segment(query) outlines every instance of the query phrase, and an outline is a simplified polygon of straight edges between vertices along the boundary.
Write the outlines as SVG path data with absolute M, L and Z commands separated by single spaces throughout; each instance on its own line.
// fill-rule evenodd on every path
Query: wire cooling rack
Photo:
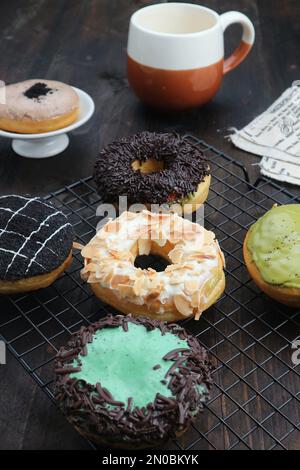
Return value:
M 205 409 L 191 428 L 177 441 L 168 443 L 164 449 L 300 449 L 300 367 L 292 364 L 292 343 L 300 333 L 300 311 L 281 306 L 260 292 L 251 280 L 243 263 L 242 244 L 249 226 L 276 203 L 282 204 L 299 202 L 299 191 L 291 192 L 264 178 L 258 180 L 255 186 L 250 185 L 247 173 L 243 166 L 205 143 L 189 136 L 187 138 L 200 147 L 209 159 L 213 178 L 209 197 L 205 207 L 205 227 L 214 231 L 225 254 L 227 264 L 226 273 L 227 281 L 226 292 L 213 308 L 204 313 L 200 321 L 188 320 L 182 322 L 187 330 L 198 337 L 201 343 L 209 350 L 216 366 L 212 396 Z M 89 287 L 80 278 L 82 263 L 79 253 L 75 253 L 73 264 L 63 276 L 48 288 L 26 295 L 0 297 L 1 317 L 0 332 L 12 354 L 53 401 L 53 361 L 57 351 L 80 326 L 96 320 L 113 310 L 96 299 L 91 293 Z M 94 189 L 92 178 L 86 178 L 49 195 L 48 199 L 68 216 L 73 225 L 79 242 L 86 243 L 93 236 L 97 222 L 96 209 L 100 200 Z M 157 261 L 153 257 L 152 266 L 158 268 Z

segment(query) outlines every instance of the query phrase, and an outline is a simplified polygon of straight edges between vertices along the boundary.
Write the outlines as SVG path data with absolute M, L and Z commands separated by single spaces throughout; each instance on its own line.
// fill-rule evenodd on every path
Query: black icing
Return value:
M 48 87 L 45 83 L 37 82 L 32 86 L 24 92 L 24 94 L 27 98 L 32 99 L 37 99 L 37 101 L 40 97 L 45 96 L 49 93 L 53 93 L 54 90 Z
M 94 177 L 100 194 L 104 202 L 118 202 L 118 196 L 127 195 L 129 203 L 142 203 L 163 204 L 177 201 L 196 191 L 199 185 L 209 173 L 209 165 L 201 150 L 186 139 L 174 133 L 158 133 L 146 131 L 120 140 L 109 145 L 101 151 L 95 165 Z M 148 174 L 143 174 L 139 171 L 134 171 L 131 165 L 136 159 L 142 162 L 148 159 L 154 159 L 164 162 L 164 170 Z
M 15 195 L 6 196 L 0 197 L 0 280 L 17 280 L 47 273 L 52 271 L 62 264 L 68 256 L 72 248 L 73 238 L 73 230 L 65 215 L 48 202 L 40 198 L 27 198 Z M 41 247 L 47 239 L 49 239 L 44 248 Z M 48 216 L 49 218 L 45 223 Z

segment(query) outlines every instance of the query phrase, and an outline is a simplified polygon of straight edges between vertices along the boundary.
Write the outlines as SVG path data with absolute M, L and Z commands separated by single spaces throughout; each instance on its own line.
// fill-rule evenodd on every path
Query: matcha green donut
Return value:
M 168 324 L 146 318 L 134 318 L 130 316 L 114 316 L 110 315 L 73 335 L 67 346 L 59 351 L 56 360 L 56 397 L 60 407 L 69 420 L 81 434 L 98 444 L 127 448 L 155 447 L 166 439 L 175 437 L 185 431 L 189 424 L 203 407 L 203 403 L 207 400 L 211 386 L 211 365 L 207 358 L 207 354 L 195 338 L 187 334 L 185 330 L 176 324 Z
M 252 226 L 248 232 L 244 242 L 243 252 L 246 265 L 250 275 L 258 287 L 265 293 L 272 298 L 283 304 L 296 308 L 300 308 L 300 205 L 294 204 L 293 205 L 275 206 L 262 217 Z
M 300 288 L 300 205 L 295 204 L 291 205 L 275 206 L 254 224 L 251 228 L 248 237 L 247 246 L 251 253 L 254 261 L 264 281 L 270 284 L 279 285 L 289 287 Z

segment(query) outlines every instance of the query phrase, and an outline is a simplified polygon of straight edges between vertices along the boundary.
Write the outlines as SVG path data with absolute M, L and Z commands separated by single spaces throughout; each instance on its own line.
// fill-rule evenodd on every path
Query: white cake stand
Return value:
M 85 92 L 80 89 L 73 87 L 79 97 L 79 115 L 76 121 L 72 124 L 62 129 L 46 133 L 34 134 L 19 134 L 0 130 L 0 137 L 12 139 L 12 149 L 20 156 L 28 158 L 46 158 L 57 155 L 64 151 L 69 146 L 69 138 L 67 133 L 83 125 L 90 119 L 94 112 L 95 107 L 93 99 Z

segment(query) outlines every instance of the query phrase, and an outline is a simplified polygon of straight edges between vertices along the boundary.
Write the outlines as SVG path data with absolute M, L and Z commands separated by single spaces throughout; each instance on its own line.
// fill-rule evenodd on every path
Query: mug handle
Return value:
M 246 57 L 249 53 L 254 43 L 255 39 L 255 30 L 253 24 L 247 16 L 239 12 L 233 11 L 222 14 L 220 17 L 223 31 L 224 33 L 227 28 L 230 24 L 238 23 L 242 25 L 243 31 L 242 39 L 240 45 L 236 49 L 231 56 L 224 61 L 223 73 L 224 75 L 236 68 Z

